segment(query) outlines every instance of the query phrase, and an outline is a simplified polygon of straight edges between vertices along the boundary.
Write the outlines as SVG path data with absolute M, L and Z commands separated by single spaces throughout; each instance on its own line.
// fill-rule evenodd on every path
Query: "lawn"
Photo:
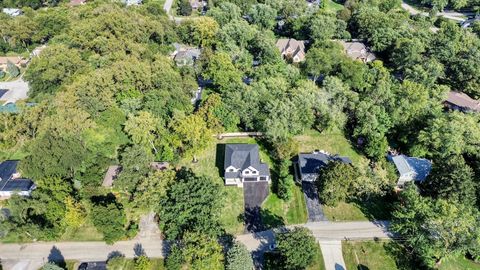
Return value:
M 198 162 L 192 163 L 190 159 L 181 160 L 178 165 L 190 168 L 198 175 L 204 175 L 210 177 L 222 186 L 222 190 L 226 196 L 224 202 L 220 215 L 220 220 L 226 231 L 232 234 L 238 234 L 243 232 L 244 228 L 243 219 L 241 218 L 244 212 L 243 189 L 229 186 L 230 187 L 224 186 L 224 181 L 222 178 L 224 151 L 224 144 L 229 143 L 250 143 L 254 144 L 258 142 L 253 138 L 226 138 L 222 140 L 216 140 L 200 153 L 196 155 Z M 272 164 L 271 160 L 266 150 L 259 143 L 260 149 L 260 159 L 271 166 Z
M 457 256 L 450 258 L 448 258 L 444 261 L 443 262 L 438 269 L 441 270 L 479 270 L 480 268 L 480 264 L 467 259 L 463 256 L 459 255 L 461 256 Z
M 282 200 L 276 195 L 272 193 L 266 199 L 262 206 L 263 210 L 270 215 L 281 218 L 284 224 L 288 225 L 305 223 L 307 220 L 307 212 L 305 203 L 305 199 L 302 191 L 300 187 L 295 184 L 292 188 L 292 192 L 293 196 L 290 201 L 286 202 Z M 268 215 L 267 217 L 263 217 L 266 224 L 269 224 Z
M 60 240 L 63 241 L 103 241 L 103 236 L 91 223 L 87 221 L 81 226 L 77 229 L 67 228 L 65 232 L 62 236 Z
M 323 258 L 320 247 L 319 245 L 317 251 L 315 254 L 314 263 L 310 266 L 305 269 L 307 270 L 325 270 L 325 266 Z
M 335 207 L 322 206 L 326 217 L 331 221 L 356 221 L 379 220 L 389 220 L 391 217 L 391 202 L 385 201 L 386 200 L 381 198 L 379 199 L 372 199 L 366 202 L 341 202 Z
M 393 270 L 398 269 L 395 261 L 395 257 L 390 253 L 386 247 L 391 242 L 387 241 L 358 241 L 354 242 L 350 241 L 342 241 L 342 249 L 343 257 L 345 261 L 347 269 L 370 270 L 382 270 L 386 269 Z
M 337 12 L 343 9 L 344 7 L 343 5 L 335 2 L 336 1 L 330 0 L 326 0 L 326 8 L 328 11 Z
M 349 157 L 354 163 L 360 160 L 362 157 L 353 147 L 341 130 L 325 131 L 321 133 L 315 130 L 309 130 L 301 135 L 295 136 L 295 140 L 299 143 L 299 151 L 306 153 L 311 152 L 315 150 L 324 150 L 332 154 L 337 154 Z

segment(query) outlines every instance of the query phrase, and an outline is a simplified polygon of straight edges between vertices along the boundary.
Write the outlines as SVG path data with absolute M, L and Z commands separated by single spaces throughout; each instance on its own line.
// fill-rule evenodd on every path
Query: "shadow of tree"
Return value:
M 49 253 L 48 260 L 49 262 L 53 262 L 57 264 L 59 266 L 63 268 L 67 267 L 66 266 L 65 259 L 60 250 L 55 246 L 53 246 Z
M 125 257 L 125 255 L 119 251 L 113 251 L 109 253 L 107 257 L 107 261 L 113 258 L 121 257 Z
M 220 177 L 224 178 L 224 166 L 225 150 L 226 144 L 222 143 L 218 143 L 216 147 L 215 164 L 215 165 L 218 170 Z
M 394 204 L 397 200 L 395 196 L 391 194 L 388 194 L 384 196 L 377 196 L 364 199 L 360 200 L 358 199 L 350 200 L 346 201 L 350 203 L 355 203 L 366 217 L 370 220 L 390 220 L 392 217 L 393 208 Z
M 274 228 L 280 227 L 285 225 L 285 222 L 283 218 L 273 213 L 269 210 L 260 208 L 261 207 L 257 206 L 253 207 L 246 207 L 244 214 L 239 215 L 238 218 L 239 221 L 243 221 L 245 225 L 245 231 L 251 233 L 255 232 L 259 232 Z
M 360 265 L 357 265 L 357 270 L 369 270 L 369 267 L 366 266 L 362 264 L 358 264 Z M 343 270 L 344 268 L 340 266 L 342 268 L 338 268 L 341 269 Z
M 408 270 L 413 269 L 422 270 L 426 270 L 429 268 L 422 266 L 422 262 L 415 256 L 413 252 L 399 242 L 397 241 L 390 241 L 383 245 L 386 251 L 391 257 L 395 259 L 396 266 L 400 270 Z
M 146 255 L 145 251 L 142 245 L 143 244 L 137 243 L 134 246 L 133 251 L 134 249 L 134 256 L 137 257 L 144 255 Z

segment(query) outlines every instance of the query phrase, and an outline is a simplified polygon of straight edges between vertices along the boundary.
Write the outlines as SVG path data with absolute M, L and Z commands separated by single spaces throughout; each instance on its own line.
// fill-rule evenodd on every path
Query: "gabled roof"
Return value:
M 461 92 L 450 91 L 448 94 L 446 101 L 447 102 L 456 106 L 469 110 L 473 111 L 480 112 L 480 101 L 473 99 L 466 94 Z
M 225 147 L 225 151 L 224 170 L 231 166 L 242 171 L 249 167 L 253 167 L 259 171 L 259 175 L 269 175 L 269 170 L 268 165 L 260 162 L 259 153 L 259 149 L 258 145 L 254 144 L 227 144 Z M 225 172 L 225 177 L 230 178 L 236 177 L 242 172 Z
M 348 42 L 344 41 L 340 41 L 340 42 L 344 48 L 345 52 L 351 59 L 356 60 L 361 60 L 365 62 L 375 61 L 376 57 L 368 48 L 364 43 L 357 41 Z
M 110 187 L 112 186 L 114 181 L 117 177 L 121 170 L 121 166 L 117 165 L 111 165 L 113 166 L 109 166 L 104 178 L 102 185 L 102 186 L 106 187 Z
M 390 158 L 394 163 L 400 175 L 407 175 L 412 174 L 412 180 L 418 181 L 422 181 L 426 179 L 426 178 L 430 172 L 431 168 L 431 162 L 426 159 L 413 157 L 409 157 L 404 155 L 397 155 Z
M 276 46 L 283 56 L 289 48 L 292 51 L 291 56 L 293 59 L 296 55 L 297 56 L 302 60 L 305 56 L 305 43 L 303 40 L 289 39 L 280 39 L 276 42 Z
M 353 162 L 347 157 L 342 157 L 335 155 L 333 156 L 325 153 L 319 152 L 315 152 L 313 153 L 302 153 L 298 155 L 298 160 L 300 168 L 300 172 L 302 175 L 307 174 L 318 174 L 319 169 L 325 166 L 331 161 L 337 161 L 342 162 L 346 164 L 350 164 Z

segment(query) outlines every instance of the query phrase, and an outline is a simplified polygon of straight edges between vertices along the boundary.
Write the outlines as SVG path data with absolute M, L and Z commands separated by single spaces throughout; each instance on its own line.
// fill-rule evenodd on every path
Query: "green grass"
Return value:
M 381 198 L 377 200 L 373 198 L 365 202 L 340 202 L 336 207 L 322 206 L 326 217 L 331 221 L 356 221 L 379 220 L 389 220 L 391 217 L 391 203 L 386 200 Z
M 77 270 L 77 269 L 79 265 L 79 261 L 75 260 L 66 260 L 65 263 L 66 264 L 65 269 L 68 270 Z
M 318 248 L 316 252 L 315 253 L 314 261 L 312 265 L 306 268 L 306 270 L 325 270 L 325 265 L 321 251 L 320 246 L 319 245 Z
M 326 10 L 328 11 L 337 12 L 343 9 L 345 7 L 341 4 L 337 3 L 332 0 L 326 0 Z
M 441 270 L 479 270 L 480 268 L 480 264 L 472 261 L 468 259 L 461 255 L 460 255 L 445 259 L 438 269 Z
M 223 207 L 220 213 L 220 220 L 226 231 L 232 234 L 238 234 L 243 232 L 244 228 L 243 219 L 238 217 L 240 217 L 244 214 L 244 209 L 243 189 L 232 186 L 224 186 L 224 181 L 221 176 L 221 170 L 223 170 L 224 148 L 224 144 L 229 143 L 249 143 L 254 144 L 258 142 L 253 138 L 226 138 L 222 140 L 216 140 L 213 142 L 205 149 L 196 155 L 198 162 L 192 164 L 191 159 L 184 159 L 180 161 L 178 165 L 187 167 L 192 169 L 195 174 L 208 176 L 218 183 L 222 186 L 222 191 L 226 194 Z M 267 163 L 271 168 L 272 162 L 266 150 L 260 145 L 260 157 L 263 162 Z
M 60 239 L 62 241 L 103 241 L 103 236 L 90 222 L 86 222 L 81 226 L 77 229 L 67 228 L 67 229 Z
M 296 185 L 292 187 L 292 191 L 293 197 L 287 202 L 282 200 L 276 195 L 271 192 L 265 201 L 262 206 L 263 210 L 270 215 L 281 218 L 284 224 L 290 225 L 291 224 L 299 224 L 307 222 L 307 212 L 305 203 L 305 199 L 302 192 L 301 188 Z M 267 224 L 269 224 L 268 217 L 263 217 L 268 219 L 263 221 Z
M 339 130 L 325 131 L 321 133 L 315 130 L 309 130 L 301 135 L 295 136 L 295 140 L 299 143 L 299 152 L 311 152 L 317 149 L 320 150 L 324 150 L 332 154 L 338 154 L 344 156 L 348 156 L 354 163 L 359 161 L 362 157 L 353 147 L 345 136 L 342 131 Z
M 373 241 L 359 241 L 355 242 L 349 241 L 342 241 L 342 249 L 343 257 L 345 261 L 347 269 L 370 270 L 386 270 L 384 269 L 393 270 L 398 269 L 395 261 L 395 257 L 388 251 L 387 246 L 390 242 L 386 241 L 381 241 L 377 242 Z

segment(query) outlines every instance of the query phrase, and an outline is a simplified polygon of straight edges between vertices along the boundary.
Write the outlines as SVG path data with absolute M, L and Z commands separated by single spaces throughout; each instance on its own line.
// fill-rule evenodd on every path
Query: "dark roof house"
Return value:
M 35 187 L 35 185 L 32 180 L 23 178 L 22 179 L 17 171 L 17 166 L 20 161 L 14 160 L 8 160 L 0 163 L 0 197 L 9 197 L 16 193 L 23 196 L 30 196 L 31 192 Z
M 320 169 L 325 166 L 332 161 L 337 161 L 342 162 L 346 164 L 350 164 L 353 162 L 347 157 L 343 157 L 336 155 L 331 155 L 323 151 L 315 151 L 312 153 L 302 153 L 298 155 L 298 161 L 297 159 L 299 176 L 298 175 L 297 180 L 311 182 L 315 181 L 318 177 Z
M 243 182 L 248 181 L 269 181 L 270 173 L 268 165 L 261 162 L 259 155 L 259 147 L 255 144 L 227 144 L 225 147 L 224 169 L 226 185 L 232 185 L 243 186 Z

